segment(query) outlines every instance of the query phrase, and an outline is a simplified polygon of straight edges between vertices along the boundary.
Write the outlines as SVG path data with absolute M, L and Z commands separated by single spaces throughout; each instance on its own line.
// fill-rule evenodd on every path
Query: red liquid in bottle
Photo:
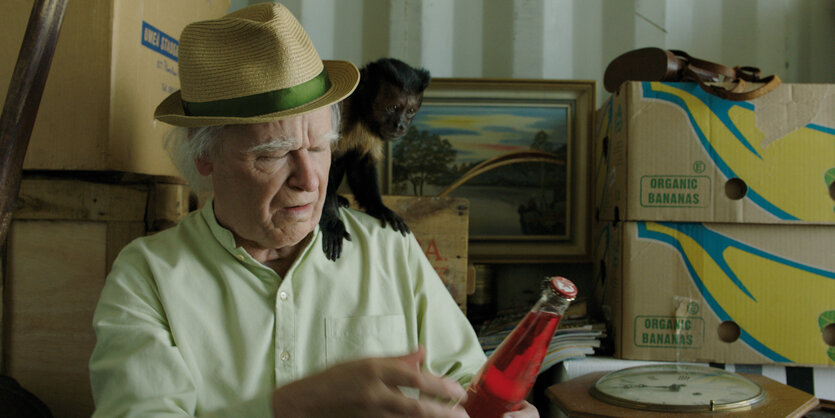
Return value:
M 471 418 L 499 418 L 506 412 L 518 409 L 532 387 L 535 381 L 551 340 L 562 316 L 549 312 L 530 312 L 496 350 L 483 367 L 480 375 L 476 376 L 468 389 L 467 400 L 464 406 Z

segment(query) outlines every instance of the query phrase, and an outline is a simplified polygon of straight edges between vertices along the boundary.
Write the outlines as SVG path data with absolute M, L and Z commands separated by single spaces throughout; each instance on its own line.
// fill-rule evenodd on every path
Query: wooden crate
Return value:
M 88 362 L 96 340 L 92 326 L 93 312 L 106 276 L 116 255 L 130 241 L 149 232 L 174 223 L 188 211 L 188 189 L 185 185 L 159 183 L 148 179 L 130 184 L 107 184 L 74 179 L 27 179 L 23 180 L 8 238 L 5 255 L 5 287 L 3 291 L 3 372 L 11 376 L 45 402 L 55 417 L 89 417 L 94 408 L 89 381 Z
M 467 199 L 458 197 L 445 197 L 441 198 L 408 196 L 383 196 L 383 202 L 404 219 L 420 244 L 422 249 L 462 311 L 466 312 L 468 266 L 467 262 L 468 242 L 468 223 L 469 203 Z

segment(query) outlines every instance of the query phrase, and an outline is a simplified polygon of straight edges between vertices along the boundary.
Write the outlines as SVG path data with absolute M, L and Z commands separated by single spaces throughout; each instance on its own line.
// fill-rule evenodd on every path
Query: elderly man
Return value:
M 485 359 L 471 327 L 448 293 L 412 236 L 404 237 L 359 211 L 343 209 L 340 214 L 353 238 L 344 248 L 343 257 L 333 263 L 324 256 L 318 226 L 327 187 L 332 143 L 338 139 L 339 116 L 337 104 L 354 90 L 360 74 L 348 62 L 322 61 L 301 26 L 285 7 L 275 3 L 251 6 L 217 20 L 192 23 L 183 30 L 180 43 L 181 88 L 158 106 L 155 117 L 177 127 L 170 145 L 183 173 L 197 188 L 202 180 L 213 189 L 212 199 L 173 228 L 132 242 L 121 251 L 108 277 L 93 320 L 98 340 L 89 364 L 97 417 L 145 416 L 314 417 L 382 416 L 426 417 L 465 417 L 467 412 L 455 404 L 464 394 L 461 384 L 467 384 Z M 521 415 L 537 416 L 535 409 L 528 404 Z

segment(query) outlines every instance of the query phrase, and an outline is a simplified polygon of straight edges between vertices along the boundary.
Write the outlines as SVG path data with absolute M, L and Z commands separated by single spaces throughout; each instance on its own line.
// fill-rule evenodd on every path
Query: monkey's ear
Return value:
M 359 84 L 367 83 L 367 79 L 368 80 L 370 76 L 370 72 L 368 68 L 367 67 L 363 67 L 360 71 L 360 77 Z
M 418 75 L 420 82 L 420 91 L 422 91 L 426 89 L 430 83 L 431 79 L 430 72 L 427 70 L 420 68 L 422 69 L 417 70 Z
M 360 71 L 360 79 L 356 90 L 360 91 L 364 91 L 370 84 L 372 80 L 373 76 L 372 72 L 369 66 L 364 66 Z

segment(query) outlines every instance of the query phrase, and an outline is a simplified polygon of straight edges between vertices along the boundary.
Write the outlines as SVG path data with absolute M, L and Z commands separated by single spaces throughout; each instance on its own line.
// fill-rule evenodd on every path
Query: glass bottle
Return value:
M 500 418 L 504 413 L 518 409 L 526 398 L 535 381 L 544 358 L 562 316 L 572 300 L 576 297 L 577 289 L 573 283 L 565 278 L 556 276 L 548 279 L 541 297 L 521 321 L 496 349 L 473 379 L 467 390 L 467 398 L 463 406 L 472 418 Z

